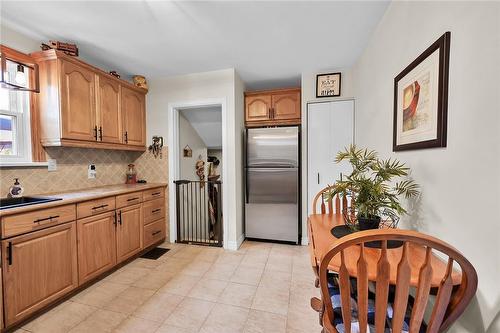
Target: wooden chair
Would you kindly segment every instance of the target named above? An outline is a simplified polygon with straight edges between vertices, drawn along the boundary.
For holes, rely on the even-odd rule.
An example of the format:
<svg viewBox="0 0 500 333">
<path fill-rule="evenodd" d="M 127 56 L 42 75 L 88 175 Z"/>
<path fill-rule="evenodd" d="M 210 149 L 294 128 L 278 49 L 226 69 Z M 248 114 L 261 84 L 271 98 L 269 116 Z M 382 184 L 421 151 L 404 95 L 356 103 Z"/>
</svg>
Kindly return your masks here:
<svg viewBox="0 0 500 333">
<path fill-rule="evenodd" d="M 321 200 L 319 205 L 321 214 L 326 214 L 331 215 L 335 213 L 341 213 L 343 209 L 348 207 L 348 201 L 346 197 L 341 198 L 337 195 L 333 198 L 329 198 L 329 193 L 335 188 L 334 184 L 323 189 L 314 197 L 313 202 L 313 214 L 319 214 L 318 209 L 318 200 Z"/>
<path fill-rule="evenodd" d="M 391 323 L 392 332 L 403 332 L 409 327 L 409 332 L 420 332 L 431 289 L 431 279 L 441 279 L 433 305 L 429 304 L 430 318 L 426 325 L 428 333 L 445 331 L 463 312 L 477 290 L 477 274 L 470 262 L 458 251 L 448 244 L 434 237 L 412 231 L 393 229 L 358 231 L 339 240 L 322 259 L 319 271 L 320 285 L 324 314 L 322 320 L 324 332 L 339 332 L 338 327 L 343 332 L 350 333 L 352 325 L 359 325 L 359 333 L 367 332 L 369 310 L 375 321 L 369 324 L 375 328 L 375 332 L 384 332 L 387 322 Z M 365 259 L 365 251 L 372 250 L 365 247 L 366 242 L 380 241 L 380 254 L 376 269 L 374 300 L 370 296 L 367 263 Z M 330 261 L 336 256 L 340 256 L 340 267 L 338 287 L 339 293 L 334 301 L 340 299 L 341 306 L 335 310 L 331 300 L 332 287 L 331 280 L 329 285 L 328 268 Z M 408 257 L 410 244 L 425 247 L 425 256 L 421 267 L 412 269 Z M 388 256 L 392 255 L 386 247 L 389 240 L 403 241 L 403 247 L 397 267 L 390 267 Z M 447 267 L 443 276 L 435 276 L 431 264 L 432 251 L 440 252 L 447 260 Z M 461 283 L 454 288 L 452 281 L 452 273 L 455 262 L 461 268 Z M 359 245 L 359 258 L 351 258 L 344 255 L 345 249 Z M 355 263 L 357 270 L 357 277 L 353 284 L 345 262 Z M 395 292 L 393 299 L 389 301 L 389 280 L 391 272 L 396 278 L 396 285 L 392 287 Z M 417 285 L 413 301 L 409 302 L 411 286 L 410 281 Z M 357 303 L 357 312 L 351 312 L 352 301 Z M 387 321 L 388 307 L 392 308 L 392 317 Z M 313 298 L 311 303 L 320 301 Z"/>
</svg>

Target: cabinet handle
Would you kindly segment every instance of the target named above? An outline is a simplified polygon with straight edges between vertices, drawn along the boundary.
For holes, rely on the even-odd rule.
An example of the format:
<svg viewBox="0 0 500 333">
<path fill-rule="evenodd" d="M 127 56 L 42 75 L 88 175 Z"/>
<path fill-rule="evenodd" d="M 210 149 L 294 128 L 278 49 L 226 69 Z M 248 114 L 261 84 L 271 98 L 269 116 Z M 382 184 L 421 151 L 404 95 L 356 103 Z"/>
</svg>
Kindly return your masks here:
<svg viewBox="0 0 500 333">
<path fill-rule="evenodd" d="M 92 207 L 92 210 L 95 210 L 104 208 L 108 206 L 108 204 L 103 204 L 103 205 Z"/>
<path fill-rule="evenodd" d="M 156 209 L 152 210 L 152 213 L 156 213 L 161 211 L 161 208 Z"/>
<path fill-rule="evenodd" d="M 120 210 L 118 214 L 119 218 L 119 222 L 121 226 L 122 224 L 122 213 Z"/>
<path fill-rule="evenodd" d="M 162 232 L 161 231 L 161 230 L 157 231 L 156 231 L 152 233 L 152 236 L 154 236 Z"/>
<path fill-rule="evenodd" d="M 138 200 L 140 198 L 138 197 L 133 197 L 135 198 L 131 198 L 127 199 L 127 202 L 134 201 L 134 200 Z"/>
<path fill-rule="evenodd" d="M 98 140 L 98 136 L 97 132 L 98 132 L 97 128 L 97 124 L 94 128 L 94 135 L 96 142 Z"/>
<path fill-rule="evenodd" d="M 99 129 L 99 138 L 101 142 L 103 139 L 103 135 L 102 126 L 100 126 Z"/>
<path fill-rule="evenodd" d="M 52 219 L 55 219 L 60 217 L 60 215 L 53 215 L 55 216 L 50 216 L 46 218 L 38 219 L 33 221 L 33 223 L 38 223 L 48 220 L 52 221 Z"/>
<path fill-rule="evenodd" d="M 8 257 L 8 265 L 12 265 L 12 242 L 9 242 L 7 247 Z"/>
<path fill-rule="evenodd" d="M 128 131 L 125 131 L 125 143 L 128 143 Z"/>
<path fill-rule="evenodd" d="M 115 211 L 114 215 L 114 219 L 113 223 L 115 226 L 116 228 L 117 224 L 117 212 Z"/>
<path fill-rule="evenodd" d="M 160 195 L 162 193 L 160 192 L 154 192 L 156 193 L 152 193 L 152 196 Z"/>
</svg>

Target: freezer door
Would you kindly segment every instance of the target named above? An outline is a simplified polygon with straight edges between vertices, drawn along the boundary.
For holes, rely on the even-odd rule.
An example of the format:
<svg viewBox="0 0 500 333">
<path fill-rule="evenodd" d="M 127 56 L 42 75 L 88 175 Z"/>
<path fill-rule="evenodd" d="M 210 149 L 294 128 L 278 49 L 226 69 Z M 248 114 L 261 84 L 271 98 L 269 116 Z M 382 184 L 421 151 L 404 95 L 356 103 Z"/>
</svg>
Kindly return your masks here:
<svg viewBox="0 0 500 333">
<path fill-rule="evenodd" d="M 291 127 L 269 128 L 262 128 L 248 129 L 247 136 L 247 167 L 298 167 L 299 163 L 299 158 L 298 154 L 299 148 L 299 131 L 297 126 Z"/>
<path fill-rule="evenodd" d="M 247 168 L 246 189 L 247 203 L 270 203 L 283 204 L 285 203 L 298 204 L 298 168 Z"/>
</svg>

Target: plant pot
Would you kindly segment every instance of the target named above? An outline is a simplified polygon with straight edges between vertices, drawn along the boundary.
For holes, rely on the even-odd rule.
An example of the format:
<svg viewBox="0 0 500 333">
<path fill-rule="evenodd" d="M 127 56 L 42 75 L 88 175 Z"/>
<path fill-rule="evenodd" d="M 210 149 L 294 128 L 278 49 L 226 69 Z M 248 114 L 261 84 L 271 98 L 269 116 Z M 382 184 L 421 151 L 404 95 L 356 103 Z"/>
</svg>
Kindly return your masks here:
<svg viewBox="0 0 500 333">
<path fill-rule="evenodd" d="M 381 219 L 380 216 L 374 216 L 369 218 L 358 216 L 357 218 L 359 229 L 360 231 L 367 230 L 378 229 L 380 224 Z"/>
</svg>

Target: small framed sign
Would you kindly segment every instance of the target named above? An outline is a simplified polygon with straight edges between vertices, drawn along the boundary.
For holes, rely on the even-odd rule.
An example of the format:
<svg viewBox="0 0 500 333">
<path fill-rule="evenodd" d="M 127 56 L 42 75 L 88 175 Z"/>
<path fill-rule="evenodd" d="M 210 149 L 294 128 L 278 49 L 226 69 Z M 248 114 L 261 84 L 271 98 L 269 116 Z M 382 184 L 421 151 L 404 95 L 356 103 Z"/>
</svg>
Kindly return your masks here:
<svg viewBox="0 0 500 333">
<path fill-rule="evenodd" d="M 336 73 L 318 74 L 316 78 L 316 98 L 329 97 L 336 97 L 340 96 L 341 90 L 341 73 L 340 72 Z"/>
</svg>

